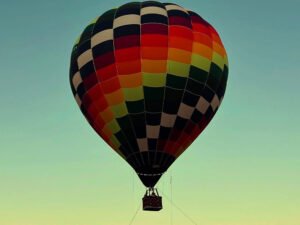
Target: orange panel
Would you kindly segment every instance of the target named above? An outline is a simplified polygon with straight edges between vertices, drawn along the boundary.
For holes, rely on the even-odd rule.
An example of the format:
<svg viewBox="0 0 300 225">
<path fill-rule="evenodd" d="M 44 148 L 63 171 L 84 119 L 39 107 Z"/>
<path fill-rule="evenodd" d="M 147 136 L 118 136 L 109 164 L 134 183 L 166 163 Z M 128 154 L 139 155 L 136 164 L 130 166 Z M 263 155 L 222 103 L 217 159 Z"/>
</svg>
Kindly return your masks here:
<svg viewBox="0 0 300 225">
<path fill-rule="evenodd" d="M 106 136 L 110 138 L 113 134 L 108 126 L 105 126 L 102 131 Z"/>
<path fill-rule="evenodd" d="M 137 87 L 142 85 L 142 75 L 141 73 L 137 73 L 135 74 L 125 75 L 119 76 L 120 82 L 121 87 L 124 88 L 130 88 Z"/>
<path fill-rule="evenodd" d="M 197 45 L 194 45 L 193 49 L 193 53 L 195 53 L 205 57 L 206 58 L 211 60 L 212 58 L 212 56 L 213 50 L 209 47 L 205 45 L 199 44 L 195 44 Z"/>
<path fill-rule="evenodd" d="M 141 64 L 140 60 L 135 60 L 137 61 L 120 62 L 117 63 L 117 68 L 119 75 L 127 75 L 140 72 L 141 70 Z"/>
<path fill-rule="evenodd" d="M 166 72 L 167 68 L 167 61 L 165 60 L 142 60 L 142 68 L 143 72 L 150 73 L 162 73 Z"/>
<path fill-rule="evenodd" d="M 213 45 L 213 47 L 214 51 L 221 55 L 223 58 L 226 54 L 225 49 L 219 44 L 215 45 L 217 44 Z"/>
<path fill-rule="evenodd" d="M 100 112 L 100 114 L 105 123 L 109 123 L 113 118 L 114 120 L 114 116 L 112 112 L 109 108 L 107 108 L 102 112 Z"/>
<path fill-rule="evenodd" d="M 212 48 L 212 41 L 211 37 L 205 34 L 201 33 L 194 33 L 194 41 L 208 46 Z"/>
<path fill-rule="evenodd" d="M 142 58 L 145 59 L 151 59 L 162 60 L 166 60 L 168 56 L 168 48 L 166 47 L 142 47 L 141 50 L 142 54 Z"/>
<path fill-rule="evenodd" d="M 123 102 L 124 102 L 124 96 L 121 89 L 119 90 L 117 90 L 117 91 L 110 94 L 105 95 L 108 103 L 110 106 L 113 105 L 117 105 Z"/>
<path fill-rule="evenodd" d="M 169 51 L 169 59 L 175 61 L 187 64 L 190 64 L 191 62 L 191 52 L 188 52 L 184 50 L 180 50 L 172 48 L 170 48 Z"/>
<path fill-rule="evenodd" d="M 188 51 L 192 51 L 192 45 L 193 41 L 188 39 L 176 37 L 170 37 L 169 40 L 169 47 L 171 48 L 175 48 L 182 49 Z"/>
</svg>

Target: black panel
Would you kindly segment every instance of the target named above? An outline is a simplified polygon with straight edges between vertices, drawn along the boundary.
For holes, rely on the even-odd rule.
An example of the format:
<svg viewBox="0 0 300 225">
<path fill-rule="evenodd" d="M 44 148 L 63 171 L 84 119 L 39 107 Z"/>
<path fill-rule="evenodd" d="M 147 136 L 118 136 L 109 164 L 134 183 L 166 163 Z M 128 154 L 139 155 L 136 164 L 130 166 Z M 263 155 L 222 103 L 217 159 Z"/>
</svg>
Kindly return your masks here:
<svg viewBox="0 0 300 225">
<path fill-rule="evenodd" d="M 140 25 L 124 25 L 126 26 L 122 26 L 114 29 L 114 37 L 116 38 L 124 36 L 133 35 L 140 35 Z"/>
<path fill-rule="evenodd" d="M 161 113 L 146 113 L 146 121 L 147 125 L 153 125 L 151 126 L 159 125 L 161 121 Z"/>
<path fill-rule="evenodd" d="M 208 77 L 208 72 L 205 71 L 192 65 L 191 65 L 190 69 L 190 73 L 189 77 L 193 78 L 195 80 L 199 81 L 201 83 L 205 83 Z"/>
<path fill-rule="evenodd" d="M 179 130 L 183 129 L 188 121 L 188 120 L 182 118 L 178 116 L 175 121 L 174 127 L 178 129 Z"/>
<path fill-rule="evenodd" d="M 104 42 L 100 44 L 99 44 L 92 49 L 93 51 L 93 56 L 96 57 L 104 54 L 109 52 L 113 52 L 114 50 L 114 45 L 113 40 L 109 40 Z"/>
<path fill-rule="evenodd" d="M 80 73 L 83 79 L 84 79 L 84 77 L 88 76 L 93 73 L 95 72 L 95 70 L 94 66 L 93 61 L 91 61 L 86 64 L 80 69 Z"/>
<path fill-rule="evenodd" d="M 140 13 L 141 3 L 138 3 L 134 2 L 132 3 L 128 3 L 118 8 L 115 18 L 116 18 L 126 15 L 133 14 L 140 15 Z"/>
<path fill-rule="evenodd" d="M 131 121 L 134 127 L 136 136 L 138 138 L 145 138 L 146 136 L 145 113 L 142 113 L 138 114 L 132 114 L 130 115 Z"/>
<path fill-rule="evenodd" d="M 201 112 L 196 109 L 193 113 L 191 119 L 194 123 L 199 123 L 201 120 L 203 116 Z"/>
<path fill-rule="evenodd" d="M 148 139 L 148 147 L 150 151 L 152 151 L 156 150 L 157 143 L 157 139 Z"/>
<path fill-rule="evenodd" d="M 189 79 L 187 83 L 186 91 L 187 90 L 191 92 L 196 95 L 201 95 L 204 85 L 201 83 L 195 81 L 191 79 Z"/>
<path fill-rule="evenodd" d="M 90 49 L 91 49 L 91 43 L 88 39 L 88 41 L 86 41 L 82 43 L 79 45 L 78 44 L 77 51 L 77 56 L 79 56 L 83 53 Z"/>
<path fill-rule="evenodd" d="M 168 18 L 162 15 L 156 14 L 145 14 L 147 15 L 143 15 L 141 19 L 141 23 L 143 24 L 148 23 L 157 23 L 166 24 L 167 26 L 168 22 Z"/>
<path fill-rule="evenodd" d="M 197 105 L 199 98 L 199 96 L 188 92 L 185 92 L 183 98 L 183 103 L 185 103 L 187 105 L 194 107 Z"/>
<path fill-rule="evenodd" d="M 202 92 L 202 96 L 209 102 L 211 102 L 215 94 L 210 88 L 206 87 L 205 87 Z"/>
<path fill-rule="evenodd" d="M 127 108 L 129 113 L 137 113 L 144 112 L 144 108 L 145 108 L 144 104 L 144 100 L 139 100 L 141 101 L 127 101 L 126 104 Z"/>
<path fill-rule="evenodd" d="M 88 40 L 90 40 L 94 26 L 94 24 L 91 24 L 87 26 L 81 35 L 79 43 L 80 44 Z"/>
<path fill-rule="evenodd" d="M 183 17 L 187 19 L 190 19 L 189 14 L 186 13 L 182 11 L 178 10 L 168 10 L 168 16 L 170 17 L 174 16 Z"/>
<path fill-rule="evenodd" d="M 207 84 L 210 88 L 216 91 L 220 83 L 220 81 L 222 77 L 222 71 L 216 64 L 212 63 L 211 65 L 210 72 L 208 77 Z"/>
<path fill-rule="evenodd" d="M 169 74 L 167 76 L 167 80 L 166 84 L 168 87 L 172 87 L 178 89 L 184 89 L 186 84 L 187 78 L 176 76 Z"/>
<path fill-rule="evenodd" d="M 160 128 L 159 137 L 160 140 L 166 140 L 168 138 L 172 128 L 169 128 L 161 126 Z"/>
<path fill-rule="evenodd" d="M 151 6 L 159 7 L 165 9 L 164 5 L 162 3 L 155 1 L 144 1 L 146 2 L 142 2 L 142 8 L 148 7 Z"/>
<path fill-rule="evenodd" d="M 165 112 L 171 114 L 177 114 L 182 98 L 183 92 L 183 90 L 178 90 L 166 87 L 165 94 L 164 111 Z"/>
<path fill-rule="evenodd" d="M 83 83 L 82 83 L 80 84 L 79 85 L 77 89 L 77 93 L 81 100 L 86 91 Z"/>
</svg>

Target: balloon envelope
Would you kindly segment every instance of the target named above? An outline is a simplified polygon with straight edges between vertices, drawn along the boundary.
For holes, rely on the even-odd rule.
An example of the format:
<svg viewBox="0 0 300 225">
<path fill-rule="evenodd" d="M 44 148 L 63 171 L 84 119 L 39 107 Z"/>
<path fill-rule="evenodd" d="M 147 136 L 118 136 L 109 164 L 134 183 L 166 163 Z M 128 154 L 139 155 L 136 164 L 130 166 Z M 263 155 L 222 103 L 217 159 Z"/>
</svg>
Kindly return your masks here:
<svg viewBox="0 0 300 225">
<path fill-rule="evenodd" d="M 197 14 L 176 4 L 148 1 L 129 3 L 106 12 L 87 26 L 74 46 L 71 57 L 70 76 L 71 87 L 75 98 L 83 114 L 94 129 L 119 155 L 125 159 L 138 174 L 145 186 L 153 188 L 161 176 L 170 166 L 188 147 L 204 129 L 214 116 L 221 103 L 225 92 L 228 73 L 227 56 L 219 36 L 214 28 Z"/>
</svg>

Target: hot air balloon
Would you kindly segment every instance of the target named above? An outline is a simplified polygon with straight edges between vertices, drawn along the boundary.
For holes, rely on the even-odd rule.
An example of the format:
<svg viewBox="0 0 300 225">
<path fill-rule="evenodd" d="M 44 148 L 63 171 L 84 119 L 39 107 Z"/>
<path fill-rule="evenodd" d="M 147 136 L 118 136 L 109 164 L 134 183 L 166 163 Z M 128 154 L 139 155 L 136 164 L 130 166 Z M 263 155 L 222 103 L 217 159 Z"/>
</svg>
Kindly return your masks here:
<svg viewBox="0 0 300 225">
<path fill-rule="evenodd" d="M 222 101 L 225 92 L 228 74 L 228 63 L 226 53 L 217 31 L 199 15 L 176 4 L 151 1 L 128 3 L 104 13 L 87 26 L 72 49 L 70 72 L 70 83 L 73 94 L 82 112 L 89 123 L 102 139 L 134 169 L 142 182 L 148 189 L 144 197 L 144 210 L 158 210 L 162 208 L 161 198 L 158 194 L 155 185 L 172 164 L 190 145 L 205 128 L 214 116 Z"/>
</svg>

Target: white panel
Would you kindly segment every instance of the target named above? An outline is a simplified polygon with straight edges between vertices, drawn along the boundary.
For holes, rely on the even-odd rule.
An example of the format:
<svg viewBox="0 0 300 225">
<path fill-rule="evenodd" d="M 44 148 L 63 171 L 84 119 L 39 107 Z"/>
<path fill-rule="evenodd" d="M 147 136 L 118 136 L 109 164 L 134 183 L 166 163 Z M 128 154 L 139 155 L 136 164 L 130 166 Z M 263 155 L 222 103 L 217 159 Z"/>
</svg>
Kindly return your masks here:
<svg viewBox="0 0 300 225">
<path fill-rule="evenodd" d="M 169 11 L 170 10 L 178 10 L 182 11 L 186 13 L 188 13 L 185 9 L 179 6 L 175 5 L 166 5 L 166 9 Z"/>
<path fill-rule="evenodd" d="M 215 95 L 211 103 L 211 106 L 213 109 L 214 112 L 220 104 L 220 101 L 217 95 Z"/>
<path fill-rule="evenodd" d="M 147 138 L 156 139 L 158 138 L 159 134 L 160 127 L 159 125 L 157 126 L 152 126 L 148 125 L 146 126 L 147 134 Z"/>
<path fill-rule="evenodd" d="M 91 39 L 91 44 L 92 48 L 96 46 L 97 45 L 109 40 L 113 40 L 113 29 L 108 29 L 103 31 L 102 31 L 94 35 Z"/>
<path fill-rule="evenodd" d="M 166 10 L 162 8 L 158 7 L 150 6 L 152 7 L 146 7 L 141 9 L 141 15 L 152 14 L 157 14 L 162 15 L 167 17 L 168 16 Z"/>
<path fill-rule="evenodd" d="M 181 103 L 178 114 L 179 116 L 185 119 L 189 119 L 188 120 L 191 118 L 195 108 L 187 105 L 183 103 Z"/>
<path fill-rule="evenodd" d="M 77 93 L 75 96 L 75 99 L 79 107 L 81 106 L 81 100 L 79 96 L 78 95 Z"/>
<path fill-rule="evenodd" d="M 174 126 L 176 118 L 177 115 L 173 115 L 164 113 L 162 113 L 161 121 L 161 125 L 165 127 L 169 127 L 170 128 Z"/>
<path fill-rule="evenodd" d="M 202 97 L 201 96 L 196 106 L 197 109 L 203 114 L 205 114 L 207 110 L 210 105 L 210 104 L 207 100 Z"/>
<path fill-rule="evenodd" d="M 82 81 L 81 76 L 79 72 L 78 72 L 73 76 L 72 81 L 73 85 L 76 91 L 77 89 L 80 84 L 81 82 L 82 84 Z"/>
<path fill-rule="evenodd" d="M 137 139 L 137 141 L 139 149 L 141 152 L 148 151 L 148 143 L 147 138 L 142 138 L 144 139 Z"/>
<path fill-rule="evenodd" d="M 92 54 L 92 50 L 90 49 L 86 51 L 79 56 L 77 60 L 79 69 L 83 67 L 85 65 L 90 61 L 92 61 L 93 57 Z"/>
<path fill-rule="evenodd" d="M 131 25 L 136 24 L 140 25 L 141 21 L 140 15 L 130 14 L 131 15 L 127 15 L 119 17 L 114 20 L 114 25 L 113 27 L 115 28 L 120 27 L 126 25 Z"/>
</svg>

